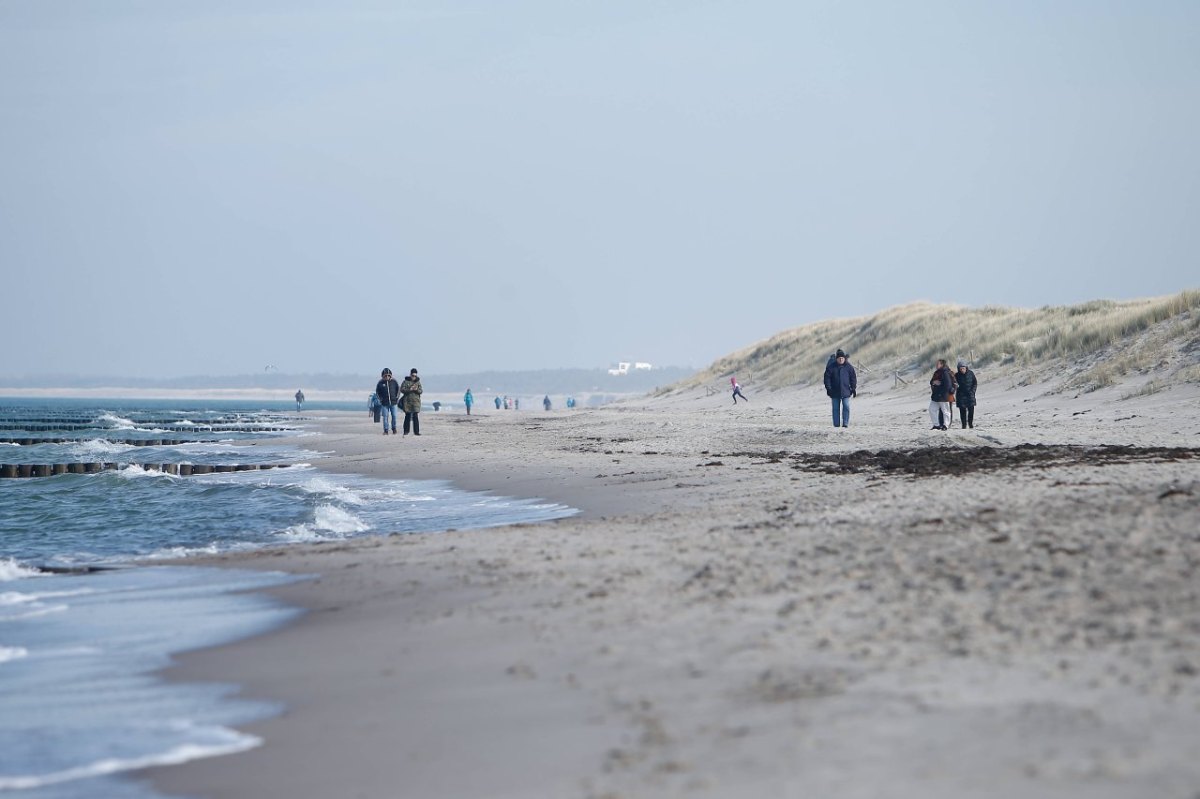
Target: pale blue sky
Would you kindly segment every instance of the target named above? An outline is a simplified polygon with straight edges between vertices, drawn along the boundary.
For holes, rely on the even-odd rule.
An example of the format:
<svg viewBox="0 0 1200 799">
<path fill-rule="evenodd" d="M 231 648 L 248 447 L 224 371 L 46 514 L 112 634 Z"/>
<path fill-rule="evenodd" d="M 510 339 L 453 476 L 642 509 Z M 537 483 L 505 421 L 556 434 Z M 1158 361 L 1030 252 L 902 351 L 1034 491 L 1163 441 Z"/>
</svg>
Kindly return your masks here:
<svg viewBox="0 0 1200 799">
<path fill-rule="evenodd" d="M 1028 306 L 1161 295 L 1200 285 L 1200 2 L 672 2 L 666 1 L 215 2 L 0 0 L 0 261 L 4 328 L 0 372 L 11 374 L 221 375 L 259 371 L 376 373 L 383 364 L 429 372 L 605 366 L 617 359 L 696 367 L 783 329 L 825 318 L 860 315 L 914 300 Z"/>
</svg>

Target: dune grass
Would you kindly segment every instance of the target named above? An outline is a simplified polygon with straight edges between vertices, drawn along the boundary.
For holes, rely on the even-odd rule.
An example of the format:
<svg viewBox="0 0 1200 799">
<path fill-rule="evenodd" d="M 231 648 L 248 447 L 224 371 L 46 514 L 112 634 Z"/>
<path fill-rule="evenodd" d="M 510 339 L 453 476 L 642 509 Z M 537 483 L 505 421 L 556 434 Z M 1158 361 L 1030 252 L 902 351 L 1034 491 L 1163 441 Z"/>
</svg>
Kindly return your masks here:
<svg viewBox="0 0 1200 799">
<path fill-rule="evenodd" d="M 721 380 L 731 374 L 752 375 L 755 383 L 773 388 L 820 382 L 827 358 L 837 348 L 846 349 L 862 376 L 882 378 L 893 374 L 912 375 L 930 369 L 937 358 L 969 360 L 975 368 L 1024 367 L 1058 364 L 1071 383 L 1084 390 L 1110 385 L 1126 374 L 1143 371 L 1166 360 L 1188 380 L 1196 380 L 1195 370 L 1187 370 L 1200 356 L 1200 290 L 1187 290 L 1173 296 L 1120 302 L 1100 300 L 1072 306 L 1046 306 L 1035 310 L 990 306 L 978 308 L 920 302 L 891 308 L 867 317 L 821 321 L 788 330 L 718 360 L 707 369 L 674 388 L 684 388 Z M 1190 355 L 1177 364 L 1169 355 L 1180 352 Z"/>
</svg>

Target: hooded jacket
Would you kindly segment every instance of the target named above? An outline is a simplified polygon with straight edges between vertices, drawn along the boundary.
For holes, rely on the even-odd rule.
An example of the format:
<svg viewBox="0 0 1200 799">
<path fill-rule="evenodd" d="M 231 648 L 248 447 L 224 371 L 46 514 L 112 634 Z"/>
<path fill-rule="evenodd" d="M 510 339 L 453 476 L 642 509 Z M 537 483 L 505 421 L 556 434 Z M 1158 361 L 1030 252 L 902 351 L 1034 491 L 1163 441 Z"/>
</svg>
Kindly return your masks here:
<svg viewBox="0 0 1200 799">
<path fill-rule="evenodd" d="M 832 363 L 828 363 L 824 376 L 824 385 L 828 397 L 836 399 L 842 399 L 850 397 L 856 393 L 857 385 L 856 371 L 850 362 L 847 355 L 844 363 L 839 365 L 835 358 Z"/>
<path fill-rule="evenodd" d="M 421 409 L 421 396 L 423 389 L 418 375 L 409 375 L 400 386 L 400 391 L 402 395 L 402 410 L 406 413 L 418 413 Z"/>
<path fill-rule="evenodd" d="M 955 394 L 957 407 L 966 408 L 976 406 L 976 398 L 977 378 L 974 372 L 968 368 L 965 373 L 958 373 L 955 375 L 957 383 L 957 390 Z"/>
</svg>

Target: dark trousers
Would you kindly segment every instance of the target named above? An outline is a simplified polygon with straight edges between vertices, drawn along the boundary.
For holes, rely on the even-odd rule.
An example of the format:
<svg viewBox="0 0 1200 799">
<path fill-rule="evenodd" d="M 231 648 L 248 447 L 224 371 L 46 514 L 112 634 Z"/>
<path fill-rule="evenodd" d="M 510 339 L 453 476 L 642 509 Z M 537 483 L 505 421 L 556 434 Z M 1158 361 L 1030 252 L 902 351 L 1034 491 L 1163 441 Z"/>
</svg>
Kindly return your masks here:
<svg viewBox="0 0 1200 799">
<path fill-rule="evenodd" d="M 410 431 L 410 422 L 412 432 L 417 435 L 420 435 L 419 426 L 419 412 L 405 412 L 403 424 L 403 432 L 406 436 Z"/>
<path fill-rule="evenodd" d="M 968 427 L 973 427 L 974 406 L 960 406 L 959 409 L 961 424 L 964 429 Z"/>
</svg>

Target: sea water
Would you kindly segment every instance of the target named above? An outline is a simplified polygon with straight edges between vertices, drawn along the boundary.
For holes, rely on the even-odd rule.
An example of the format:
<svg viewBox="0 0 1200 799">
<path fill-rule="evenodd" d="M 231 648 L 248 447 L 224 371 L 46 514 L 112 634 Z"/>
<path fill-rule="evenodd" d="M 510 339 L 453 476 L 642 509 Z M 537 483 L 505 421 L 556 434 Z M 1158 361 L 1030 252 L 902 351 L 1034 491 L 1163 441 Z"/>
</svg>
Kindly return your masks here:
<svg viewBox="0 0 1200 799">
<path fill-rule="evenodd" d="M 427 532 L 552 519 L 575 513 L 563 505 L 462 492 L 443 482 L 386 480 L 321 472 L 319 454 L 287 445 L 287 436 L 311 435 L 304 418 L 282 404 L 267 408 L 243 403 L 115 402 L 0 400 L 0 438 L 72 440 L 0 445 L 0 464 L 111 463 L 117 467 L 94 473 L 0 480 L 0 794 L 41 799 L 145 799 L 156 796 L 145 784 L 120 776 L 129 770 L 242 751 L 261 742 L 234 727 L 279 710 L 271 705 L 230 698 L 236 686 L 167 684 L 157 674 L 176 653 L 265 632 L 295 616 L 295 611 L 254 590 L 304 577 L 279 573 L 157 564 L 168 558 L 374 534 Z M 141 464 L 279 464 L 271 469 L 175 477 Z M 141 444 L 167 438 L 185 443 Z M 310 405 L 303 417 L 320 416 Z"/>
</svg>

